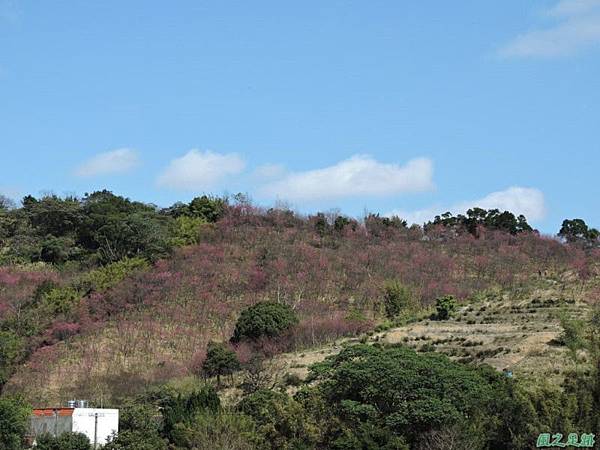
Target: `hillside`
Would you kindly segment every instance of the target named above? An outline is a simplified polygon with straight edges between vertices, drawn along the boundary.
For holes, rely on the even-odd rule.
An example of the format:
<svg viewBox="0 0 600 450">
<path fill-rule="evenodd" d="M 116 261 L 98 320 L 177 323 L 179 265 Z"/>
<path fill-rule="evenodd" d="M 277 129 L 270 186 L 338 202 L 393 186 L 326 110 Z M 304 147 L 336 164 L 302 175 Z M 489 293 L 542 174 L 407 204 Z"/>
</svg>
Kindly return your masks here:
<svg viewBox="0 0 600 450">
<path fill-rule="evenodd" d="M 514 419 L 493 411 L 529 409 L 527 426 L 520 430 L 508 448 L 527 448 L 528 436 L 552 423 L 581 424 L 584 431 L 595 418 L 596 405 L 577 398 L 584 391 L 595 391 L 596 350 L 595 309 L 600 297 L 600 260 L 595 236 L 561 230 L 561 239 L 543 236 L 531 229 L 525 219 L 506 212 L 477 210 L 463 216 L 444 215 L 421 227 L 409 227 L 400 219 L 369 214 L 360 221 L 332 213 L 304 217 L 286 209 L 263 210 L 240 198 L 233 202 L 205 197 L 161 210 L 102 192 L 81 200 L 51 198 L 31 201 L 28 206 L 3 213 L 3 223 L 14 223 L 0 253 L 6 262 L 0 269 L 0 319 L 2 395 L 7 398 L 17 395 L 33 406 L 59 405 L 69 398 L 88 398 L 94 405 L 142 406 L 165 421 L 157 439 L 179 444 L 178 448 L 197 448 L 180 442 L 203 440 L 190 424 L 199 398 L 221 406 L 235 417 L 246 402 L 286 401 L 312 448 L 336 448 L 327 436 L 347 442 L 386 442 L 394 448 L 413 448 L 421 437 L 433 438 L 482 407 L 481 425 L 507 428 Z M 350 414 L 345 408 L 357 401 L 356 392 L 333 392 L 351 378 L 358 362 L 383 365 L 375 370 L 366 366 L 364 376 L 388 370 L 390 379 L 382 396 L 410 394 L 396 391 L 405 383 L 427 384 L 429 370 L 458 397 L 451 401 L 430 386 L 423 395 L 436 406 L 422 417 L 402 420 L 425 420 L 419 430 L 405 424 L 390 428 L 386 414 L 369 425 L 373 431 L 354 429 L 355 414 L 372 421 L 369 387 L 356 380 L 355 389 L 367 389 L 358 410 Z M 239 334 L 240 318 L 254 305 L 275 305 L 291 318 L 282 328 L 271 328 L 281 317 L 260 317 L 255 324 L 274 330 L 253 335 Z M 540 401 L 539 392 L 573 406 L 563 415 L 549 414 Z M 257 431 L 260 442 L 231 448 L 268 448 L 269 439 Z M 499 436 L 479 447 L 498 449 Z M 181 408 L 189 410 L 187 422 L 178 423 Z M 319 405 L 321 401 L 342 403 L 330 410 Z M 118 221 L 126 220 L 129 237 L 124 237 Z M 229 366 L 207 366 L 212 357 Z M 225 420 L 216 409 L 207 420 Z M 185 440 L 176 427 L 191 427 Z M 247 437 L 242 417 L 239 425 L 242 441 Z M 395 405 L 389 405 L 390 414 L 400 414 Z M 256 426 L 261 422 L 247 406 Z M 343 377 L 331 386 L 329 377 Z M 503 370 L 513 373 L 509 384 Z M 169 407 L 179 411 L 170 419 Z M 131 432 L 141 432 L 128 421 Z M 510 408 L 495 403 L 501 398 Z"/>
<path fill-rule="evenodd" d="M 309 366 L 337 352 L 344 346 L 363 341 L 371 343 L 402 344 L 421 352 L 440 352 L 457 361 L 489 365 L 500 371 L 510 370 L 515 377 L 533 382 L 540 379 L 559 386 L 564 380 L 564 376 L 574 369 L 575 365 L 566 348 L 558 342 L 562 333 L 561 317 L 587 320 L 591 312 L 587 294 L 598 287 L 600 278 L 596 277 L 583 285 L 567 281 L 568 277 L 562 277 L 561 281 L 548 279 L 534 280 L 524 288 L 513 290 L 495 290 L 472 299 L 472 303 L 461 305 L 455 316 L 446 320 L 431 320 L 425 317 L 413 323 L 370 334 L 365 338 L 349 338 L 340 340 L 334 344 L 299 352 L 284 354 L 277 358 L 275 366 L 280 377 L 287 373 L 293 373 L 304 379 L 307 375 Z"/>
<path fill-rule="evenodd" d="M 300 317 L 300 325 L 280 344 L 281 350 L 311 347 L 371 330 L 386 317 L 382 300 L 384 282 L 395 279 L 407 286 L 415 303 L 426 308 L 437 297 L 449 294 L 468 301 L 487 289 L 505 288 L 502 298 L 488 300 L 486 315 L 465 311 L 458 318 L 456 333 L 439 329 L 439 324 L 421 325 L 422 331 L 407 331 L 413 344 L 415 332 L 420 345 L 427 343 L 427 335 L 435 339 L 460 338 L 472 332 L 459 327 L 484 317 L 491 322 L 481 326 L 489 333 L 517 333 L 514 317 L 523 320 L 523 304 L 535 298 L 507 299 L 513 291 L 533 289 L 543 275 L 564 290 L 580 289 L 577 299 L 591 301 L 577 283 L 581 275 L 588 278 L 593 267 L 583 251 L 531 233 L 512 234 L 491 229 L 475 238 L 471 233 L 457 233 L 455 227 L 440 225 L 424 234 L 421 230 L 371 216 L 365 225 L 317 216 L 305 220 L 287 211 L 263 211 L 244 204 L 232 207 L 219 222 L 199 224 L 194 239 L 200 243 L 175 250 L 171 257 L 156 261 L 150 268 L 138 263 L 123 266 L 125 280 L 102 291 L 102 286 L 90 289 L 78 300 L 78 287 L 86 275 L 56 270 L 45 264 L 38 270 L 5 269 L 5 278 L 21 277 L 24 281 L 11 281 L 22 297 L 42 280 L 52 280 L 65 291 L 73 297 L 71 306 L 60 306 L 52 323 L 39 339 L 38 347 L 6 386 L 7 392 L 24 392 L 34 403 L 53 403 L 75 395 L 99 401 L 133 394 L 148 386 L 192 373 L 209 340 L 228 340 L 239 311 L 255 302 L 269 300 L 290 304 Z M 568 270 L 574 275 L 568 284 L 559 276 Z M 401 331 L 390 332 L 389 339 L 399 339 Z"/>
</svg>

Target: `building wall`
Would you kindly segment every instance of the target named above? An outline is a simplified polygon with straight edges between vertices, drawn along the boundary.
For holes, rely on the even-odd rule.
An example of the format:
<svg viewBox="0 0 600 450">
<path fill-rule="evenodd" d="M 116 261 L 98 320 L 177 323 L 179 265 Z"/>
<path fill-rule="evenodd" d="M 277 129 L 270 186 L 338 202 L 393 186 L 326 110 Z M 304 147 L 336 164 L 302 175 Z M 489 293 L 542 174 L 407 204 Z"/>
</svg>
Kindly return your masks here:
<svg viewBox="0 0 600 450">
<path fill-rule="evenodd" d="M 47 433 L 57 436 L 65 432 L 70 432 L 72 428 L 72 416 L 61 416 L 57 414 L 52 416 L 32 416 L 30 420 L 30 429 L 32 438 L 36 439 L 39 435 Z"/>
<path fill-rule="evenodd" d="M 85 434 L 89 438 L 91 443 L 94 444 L 95 427 L 96 429 L 97 445 L 104 445 L 112 434 L 118 432 L 119 426 L 119 410 L 115 409 L 79 408 L 75 408 L 73 412 L 72 421 L 72 431 Z M 96 414 L 97 416 L 97 429 L 96 426 Z"/>
</svg>

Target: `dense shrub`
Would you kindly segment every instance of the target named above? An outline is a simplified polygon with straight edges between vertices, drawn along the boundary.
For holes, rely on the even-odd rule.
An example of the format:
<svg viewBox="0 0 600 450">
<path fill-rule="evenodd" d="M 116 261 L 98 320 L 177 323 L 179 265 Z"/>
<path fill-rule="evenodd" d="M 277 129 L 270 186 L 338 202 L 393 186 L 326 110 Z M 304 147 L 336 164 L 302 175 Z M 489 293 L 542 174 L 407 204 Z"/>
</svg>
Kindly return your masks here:
<svg viewBox="0 0 600 450">
<path fill-rule="evenodd" d="M 403 311 L 413 306 L 414 302 L 411 290 L 397 281 L 388 281 L 384 286 L 384 294 L 383 298 L 386 316 L 391 319 L 399 315 Z"/>
<path fill-rule="evenodd" d="M 366 439 L 376 439 L 381 448 L 386 448 L 398 437 L 404 438 L 410 443 L 415 443 L 426 433 L 449 426 L 460 425 L 465 433 L 469 433 L 472 427 L 480 426 L 487 430 L 487 437 L 493 449 L 511 448 L 509 444 L 500 444 L 505 425 L 512 427 L 512 433 L 520 433 L 523 424 L 514 423 L 510 413 L 521 405 L 513 398 L 510 381 L 490 368 L 476 368 L 453 362 L 445 356 L 438 354 L 418 354 L 411 349 L 399 346 L 384 347 L 364 345 L 357 345 L 343 350 L 339 354 L 313 366 L 309 380 L 319 381 L 317 389 L 324 402 L 336 416 L 336 420 L 329 421 L 329 448 L 344 448 L 343 442 L 362 442 Z M 503 411 L 502 415 L 497 415 L 497 411 Z"/>
<path fill-rule="evenodd" d="M 457 303 L 455 297 L 450 295 L 447 295 L 436 299 L 436 309 L 437 313 L 435 317 L 437 321 L 438 320 L 447 320 L 453 314 L 457 307 Z"/>
<path fill-rule="evenodd" d="M 119 432 L 116 436 L 111 437 L 106 445 L 101 448 L 104 450 L 167 450 L 167 441 L 155 433 L 149 433 L 141 431 L 128 430 L 124 430 Z"/>
<path fill-rule="evenodd" d="M 207 411 L 215 413 L 220 409 L 220 400 L 215 390 L 209 386 L 205 386 L 198 390 L 184 395 L 180 393 L 175 393 L 167 396 L 161 400 L 160 405 L 162 409 L 165 437 L 171 438 L 177 424 L 187 424 L 191 422 L 197 414 Z"/>
<path fill-rule="evenodd" d="M 28 430 L 29 420 L 31 412 L 31 407 L 21 399 L 16 397 L 2 397 L 0 400 L 0 449 L 5 450 L 21 450 L 24 438 Z"/>
<path fill-rule="evenodd" d="M 91 450 L 92 448 L 89 438 L 85 434 L 67 432 L 55 437 L 50 434 L 46 434 L 39 436 L 36 440 L 37 444 L 35 448 L 38 450 Z"/>
<path fill-rule="evenodd" d="M 188 423 L 177 424 L 173 432 L 172 442 L 177 448 L 194 449 L 205 449 L 260 450 L 266 448 L 264 439 L 256 430 L 254 422 L 246 416 L 227 412 L 204 412 L 196 415 L 193 420 Z"/>
<path fill-rule="evenodd" d="M 261 302 L 248 308 L 242 312 L 237 321 L 232 338 L 232 342 L 238 342 L 245 339 L 255 340 L 264 337 L 276 337 L 296 324 L 298 320 L 293 310 L 288 306 L 284 304 L 265 302 Z"/>
<path fill-rule="evenodd" d="M 267 448 L 277 450 L 308 448 L 313 447 L 317 439 L 316 427 L 305 412 L 301 405 L 284 393 L 267 390 L 260 390 L 243 398 L 237 406 L 238 411 L 252 418 L 257 425 L 257 431 L 264 437 Z"/>
</svg>

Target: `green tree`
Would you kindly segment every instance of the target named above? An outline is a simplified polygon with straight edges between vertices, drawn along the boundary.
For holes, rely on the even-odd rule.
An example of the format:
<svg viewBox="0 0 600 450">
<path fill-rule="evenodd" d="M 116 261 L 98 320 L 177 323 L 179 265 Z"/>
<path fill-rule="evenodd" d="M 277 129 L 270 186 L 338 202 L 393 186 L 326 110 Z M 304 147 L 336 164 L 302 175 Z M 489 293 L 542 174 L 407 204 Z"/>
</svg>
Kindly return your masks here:
<svg viewBox="0 0 600 450">
<path fill-rule="evenodd" d="M 104 190 L 87 195 L 82 200 L 84 219 L 79 229 L 78 238 L 81 245 L 91 252 L 96 254 L 101 263 L 115 262 L 125 257 L 141 256 L 153 260 L 167 255 L 170 249 L 170 233 L 172 217 L 160 213 L 155 206 L 132 201 L 126 198 L 114 195 L 112 192 Z"/>
<path fill-rule="evenodd" d="M 558 235 L 570 243 L 582 243 L 590 245 L 598 241 L 600 233 L 597 229 L 588 227 L 584 220 L 580 219 L 565 219 L 558 234 Z"/>
<path fill-rule="evenodd" d="M 27 432 L 32 408 L 19 397 L 0 397 L 0 449 L 5 450 L 18 450 L 22 449 L 23 440 Z"/>
<path fill-rule="evenodd" d="M 437 312 L 436 317 L 437 320 L 447 320 L 453 314 L 457 307 L 457 303 L 455 297 L 451 295 L 447 295 L 436 299 L 436 308 Z"/>
<path fill-rule="evenodd" d="M 268 302 L 260 302 L 242 311 L 240 316 L 237 321 L 232 339 L 232 342 L 238 342 L 245 339 L 254 340 L 264 337 L 276 337 L 298 323 L 298 319 L 292 309 L 288 306 L 283 304 Z"/>
<path fill-rule="evenodd" d="M 284 393 L 267 390 L 259 390 L 243 398 L 236 407 L 238 411 L 252 418 L 257 425 L 257 430 L 264 438 L 268 448 L 275 450 L 298 449 L 314 448 L 317 437 L 316 428 L 300 404 Z"/>
<path fill-rule="evenodd" d="M 111 437 L 108 443 L 103 448 L 103 450 L 167 450 L 167 442 L 160 434 L 162 430 L 160 423 L 162 418 L 158 410 L 154 406 L 143 403 L 135 403 L 121 408 L 120 414 L 119 433 Z"/>
<path fill-rule="evenodd" d="M 224 215 L 227 205 L 227 200 L 223 198 L 211 197 L 204 195 L 203 196 L 194 198 L 189 205 L 189 214 L 193 217 L 200 218 L 208 222 L 216 222 Z"/>
<path fill-rule="evenodd" d="M 202 372 L 205 376 L 212 377 L 217 376 L 217 385 L 220 386 L 221 382 L 221 376 L 230 375 L 239 370 L 240 368 L 240 364 L 234 351 L 228 348 L 225 344 L 212 341 L 208 343 L 207 350 L 207 355 L 202 367 Z"/>
<path fill-rule="evenodd" d="M 465 433 L 476 425 L 487 430 L 486 438 L 495 450 L 510 448 L 510 442 L 502 445 L 502 439 L 509 441 L 508 432 L 503 436 L 505 426 L 511 426 L 511 433 L 521 433 L 521 424 L 507 422 L 515 418 L 509 413 L 518 409 L 517 402 L 511 392 L 511 381 L 491 368 L 470 367 L 450 360 L 446 356 L 434 353 L 420 354 L 404 346 L 389 346 L 356 345 L 344 349 L 339 353 L 311 367 L 308 381 L 317 381 L 315 389 L 322 398 L 331 418 L 328 431 L 325 436 L 324 448 L 351 448 L 350 443 L 359 443 L 353 448 L 393 448 L 401 442 L 397 438 L 404 438 L 409 443 L 417 443 L 426 433 L 455 425 L 462 426 Z"/>
<path fill-rule="evenodd" d="M 177 424 L 187 424 L 191 422 L 197 414 L 205 411 L 216 412 L 220 410 L 220 400 L 214 388 L 208 385 L 198 390 L 186 395 L 178 394 L 165 394 L 168 396 L 160 401 L 160 407 L 162 408 L 163 422 L 163 435 L 168 438 L 172 437 L 172 434 Z"/>
</svg>

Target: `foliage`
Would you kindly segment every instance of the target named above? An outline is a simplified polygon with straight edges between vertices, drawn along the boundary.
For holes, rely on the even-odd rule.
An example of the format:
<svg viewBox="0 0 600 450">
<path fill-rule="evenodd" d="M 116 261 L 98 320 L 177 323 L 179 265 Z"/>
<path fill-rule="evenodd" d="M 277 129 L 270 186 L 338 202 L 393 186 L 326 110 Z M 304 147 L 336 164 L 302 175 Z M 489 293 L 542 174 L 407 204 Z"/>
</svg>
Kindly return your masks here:
<svg viewBox="0 0 600 450">
<path fill-rule="evenodd" d="M 18 397 L 0 397 L 0 449 L 5 450 L 21 450 L 23 440 L 28 429 L 29 419 L 31 412 L 31 407 Z"/>
<path fill-rule="evenodd" d="M 205 450 L 220 449 L 253 450 L 265 448 L 264 439 L 257 433 L 254 422 L 249 418 L 243 415 L 225 412 L 203 412 L 197 414 L 191 422 L 177 424 L 174 429 L 172 443 L 179 448 Z"/>
<path fill-rule="evenodd" d="M 229 349 L 224 343 L 208 342 L 206 358 L 202 366 L 202 371 L 205 376 L 211 377 L 216 376 L 217 378 L 217 384 L 220 385 L 220 377 L 224 375 L 229 375 L 240 369 L 240 364 L 234 351 Z"/>
<path fill-rule="evenodd" d="M 520 403 L 514 398 L 510 382 L 492 369 L 471 367 L 450 361 L 447 357 L 437 354 L 418 354 L 408 348 L 397 346 L 383 347 L 364 345 L 357 345 L 343 350 L 339 353 L 312 367 L 310 379 L 319 382 L 317 389 L 324 402 L 335 416 L 330 422 L 328 435 L 333 448 L 349 448 L 350 442 L 372 442 L 367 448 L 389 447 L 398 438 L 404 438 L 409 442 L 418 442 L 426 433 L 449 426 L 481 424 L 488 429 L 487 439 L 494 442 L 491 448 L 499 449 L 506 448 L 500 441 L 504 426 L 512 426 L 512 433 L 523 432 L 511 420 L 510 413 L 520 408 Z M 497 411 L 503 411 L 504 418 L 497 415 Z"/>
<path fill-rule="evenodd" d="M 178 246 L 198 244 L 200 239 L 200 235 L 199 231 L 201 226 L 207 223 L 206 219 L 202 217 L 195 217 L 184 215 L 182 215 L 175 218 L 173 228 L 173 235 L 171 239 L 173 245 Z"/>
<path fill-rule="evenodd" d="M 55 437 L 50 434 L 46 434 L 39 436 L 36 440 L 37 444 L 35 448 L 38 450 L 91 450 L 92 447 L 89 439 L 85 434 L 67 432 Z"/>
<path fill-rule="evenodd" d="M 217 412 L 220 408 L 220 400 L 215 390 L 209 386 L 205 386 L 199 390 L 186 395 L 180 393 L 166 398 L 161 403 L 164 425 L 164 435 L 171 439 L 177 424 L 186 424 L 191 423 L 196 415 L 204 411 Z"/>
<path fill-rule="evenodd" d="M 93 292 L 104 291 L 115 285 L 127 277 L 139 271 L 148 269 L 149 265 L 145 259 L 137 257 L 135 258 L 125 258 L 86 273 L 80 278 L 76 284 L 78 291 L 87 294 Z"/>
<path fill-rule="evenodd" d="M 457 307 L 457 303 L 455 297 L 451 295 L 447 295 L 436 299 L 436 308 L 437 312 L 436 317 L 435 315 L 436 320 L 447 320 L 453 314 Z"/>
<path fill-rule="evenodd" d="M 480 229 L 497 230 L 514 234 L 533 231 L 526 219 L 523 215 L 516 216 L 508 211 L 501 212 L 500 210 L 496 209 L 487 210 L 478 207 L 467 210 L 466 216 L 460 214 L 455 216 L 448 212 L 434 218 L 434 221 L 427 224 L 426 227 L 431 228 L 439 225 L 453 229 L 458 232 L 465 231 L 475 236 L 479 236 Z"/>
<path fill-rule="evenodd" d="M 212 197 L 204 195 L 203 196 L 194 198 L 189 205 L 189 213 L 192 217 L 196 217 L 204 220 L 207 222 L 216 222 L 224 215 L 227 205 L 227 200 L 223 198 Z"/>
<path fill-rule="evenodd" d="M 22 347 L 21 339 L 11 331 L 0 331 L 0 389 L 8 379 L 11 373 L 13 365 L 18 359 L 20 355 Z"/>
<path fill-rule="evenodd" d="M 391 319 L 399 315 L 403 311 L 413 306 L 414 301 L 413 300 L 412 293 L 409 288 L 396 281 L 388 281 L 384 286 L 384 297 L 383 297 L 386 316 Z"/>
<path fill-rule="evenodd" d="M 570 243 L 580 243 L 589 246 L 600 244 L 600 233 L 597 229 L 588 227 L 584 220 L 580 219 L 565 219 L 562 223 L 558 235 Z"/>
<path fill-rule="evenodd" d="M 585 339 L 586 323 L 582 320 L 570 318 L 564 314 L 561 318 L 560 323 L 563 330 L 558 339 L 559 343 L 565 346 L 574 353 L 578 350 L 583 348 L 585 344 Z"/>
<path fill-rule="evenodd" d="M 258 432 L 264 437 L 267 448 L 276 450 L 312 448 L 316 442 L 316 428 L 307 415 L 300 404 L 284 393 L 267 390 L 260 390 L 243 398 L 237 406 L 238 411 L 250 417 L 256 422 Z"/>
<path fill-rule="evenodd" d="M 288 306 L 284 304 L 267 302 L 260 302 L 242 311 L 237 321 L 231 342 L 238 342 L 245 339 L 255 340 L 264 337 L 276 337 L 296 324 L 298 320 L 293 310 Z"/>
<path fill-rule="evenodd" d="M 167 441 L 155 433 L 147 433 L 143 431 L 131 430 L 124 430 L 119 432 L 116 436 L 111 437 L 106 445 L 101 448 L 104 450 L 167 450 Z"/>
</svg>

